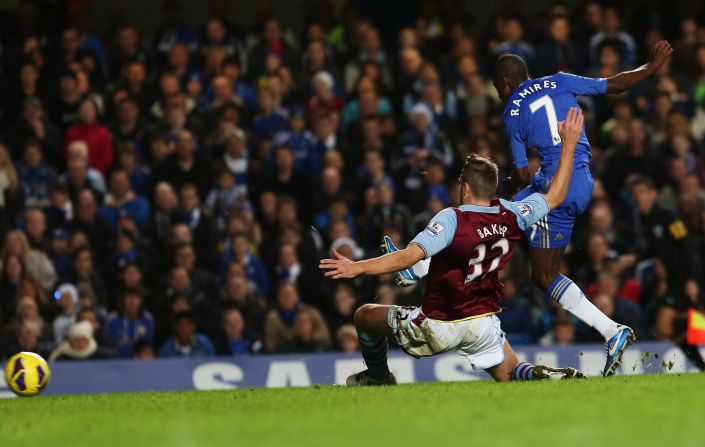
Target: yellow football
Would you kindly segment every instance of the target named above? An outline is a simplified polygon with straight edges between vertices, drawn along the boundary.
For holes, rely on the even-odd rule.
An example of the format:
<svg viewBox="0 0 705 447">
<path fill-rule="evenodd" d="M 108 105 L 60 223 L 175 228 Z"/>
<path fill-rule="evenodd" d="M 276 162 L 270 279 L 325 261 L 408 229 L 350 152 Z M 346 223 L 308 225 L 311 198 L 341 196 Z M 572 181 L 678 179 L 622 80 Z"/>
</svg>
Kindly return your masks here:
<svg viewBox="0 0 705 447">
<path fill-rule="evenodd" d="M 5 366 L 5 377 L 9 388 L 16 394 L 20 396 L 27 397 L 37 396 L 46 386 L 49 382 L 51 374 L 50 369 L 47 363 L 40 355 L 30 352 L 20 352 L 10 358 Z"/>
</svg>

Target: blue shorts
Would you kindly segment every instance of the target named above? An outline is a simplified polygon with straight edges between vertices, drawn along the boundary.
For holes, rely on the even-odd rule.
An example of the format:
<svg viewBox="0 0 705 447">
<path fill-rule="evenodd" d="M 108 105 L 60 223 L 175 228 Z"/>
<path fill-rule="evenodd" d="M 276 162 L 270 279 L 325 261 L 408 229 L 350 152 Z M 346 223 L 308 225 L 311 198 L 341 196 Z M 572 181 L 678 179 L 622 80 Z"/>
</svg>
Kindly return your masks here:
<svg viewBox="0 0 705 447">
<path fill-rule="evenodd" d="M 594 182 L 588 166 L 575 168 L 566 199 L 560 206 L 550 211 L 548 215 L 526 230 L 525 234 L 531 247 L 538 248 L 564 248 L 569 244 L 573 227 L 577 216 L 585 212 L 591 200 Z M 513 197 L 513 201 L 519 201 L 536 192 L 545 193 L 548 189 L 553 176 L 547 176 L 539 170 L 535 175 L 531 184 L 519 192 Z"/>
</svg>

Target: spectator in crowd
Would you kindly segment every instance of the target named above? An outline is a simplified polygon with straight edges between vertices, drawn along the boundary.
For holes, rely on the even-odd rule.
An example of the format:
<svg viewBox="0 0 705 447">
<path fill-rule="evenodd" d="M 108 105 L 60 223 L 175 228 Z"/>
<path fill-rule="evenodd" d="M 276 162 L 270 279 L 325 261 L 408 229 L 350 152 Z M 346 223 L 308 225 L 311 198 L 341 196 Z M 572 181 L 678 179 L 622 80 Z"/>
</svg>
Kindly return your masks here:
<svg viewBox="0 0 705 447">
<path fill-rule="evenodd" d="M 149 204 L 146 199 L 136 194 L 131 187 L 129 174 L 124 168 L 115 168 L 110 175 L 110 188 L 104 199 L 104 205 L 100 208 L 98 212 L 113 231 L 117 228 L 117 223 L 118 217 L 125 215 L 130 216 L 135 222 L 140 231 L 145 229 L 150 219 L 150 209 Z"/>
<path fill-rule="evenodd" d="M 532 63 L 535 51 L 533 45 L 523 40 L 524 34 L 524 26 L 519 16 L 511 16 L 505 19 L 504 28 L 505 40 L 500 43 L 495 49 L 495 54 L 500 55 L 508 53 L 519 56 L 529 63 Z"/>
<path fill-rule="evenodd" d="M 77 313 L 76 322 L 88 322 L 92 325 L 94 339 L 97 345 L 97 356 L 100 358 L 112 358 L 117 356 L 117 349 L 114 343 L 108 337 L 104 329 L 97 313 L 95 309 L 89 306 L 81 306 L 81 310 Z"/>
<path fill-rule="evenodd" d="M 186 183 L 190 182 L 196 185 L 200 195 L 204 197 L 207 193 L 210 176 L 209 170 L 206 162 L 202 155 L 196 153 L 196 141 L 192 132 L 186 129 L 182 129 L 176 135 L 174 146 L 174 152 L 166 157 L 161 163 L 155 167 L 154 177 L 156 182 L 164 181 L 172 185 L 173 188 L 179 189 Z"/>
<path fill-rule="evenodd" d="M 33 352 L 47 358 L 51 352 L 51 348 L 53 347 L 53 343 L 42 340 L 40 326 L 35 321 L 25 320 L 16 325 L 14 333 L 14 339 L 10 341 L 9 346 L 3 351 L 3 355 L 11 356 L 18 352 Z"/>
<path fill-rule="evenodd" d="M 287 353 L 301 353 L 324 352 L 331 349 L 329 338 L 317 337 L 318 333 L 322 330 L 316 325 L 325 324 L 322 320 L 317 319 L 317 315 L 314 315 L 312 310 L 308 308 L 304 308 L 297 313 L 292 330 L 292 337 L 283 339 L 281 343 L 277 346 L 277 351 Z"/>
<path fill-rule="evenodd" d="M 613 39 L 618 41 L 620 46 L 620 52 L 623 56 L 624 63 L 627 68 L 633 67 L 636 60 L 636 44 L 633 37 L 628 33 L 622 29 L 622 26 L 620 14 L 616 7 L 612 6 L 606 6 L 602 11 L 601 30 L 594 34 L 589 43 L 590 53 L 595 61 L 597 49 L 601 42 L 607 39 Z"/>
<path fill-rule="evenodd" d="M 642 258 L 655 258 L 665 276 L 661 296 L 654 296 L 647 306 L 656 312 L 654 330 L 658 338 L 671 340 L 677 343 L 685 353 L 701 370 L 705 370 L 705 362 L 696 347 L 687 343 L 684 337 L 687 308 L 700 306 L 700 287 L 696 275 L 695 254 L 686 228 L 682 220 L 660 207 L 656 202 L 657 192 L 656 187 L 652 180 L 646 177 L 636 177 L 631 179 L 628 186 L 638 213 L 641 232 L 639 236 L 643 245 Z"/>
<path fill-rule="evenodd" d="M 10 223 L 16 214 L 20 204 L 22 191 L 19 176 L 12 159 L 5 146 L 0 145 L 0 211 L 3 215 L 0 218 L 0 229 L 4 229 Z"/>
<path fill-rule="evenodd" d="M 144 307 L 142 293 L 139 289 L 129 289 L 123 292 L 120 307 L 120 311 L 111 315 L 107 323 L 106 330 L 109 339 L 117 346 L 118 354 L 119 358 L 131 358 L 134 353 L 134 345 L 142 340 L 152 344 L 154 337 L 154 324 L 152 316 Z"/>
<path fill-rule="evenodd" d="M 554 319 L 551 330 L 542 337 L 538 342 L 542 345 L 547 345 L 566 346 L 572 344 L 575 339 L 576 329 L 575 324 L 571 318 L 565 315 L 562 315 Z"/>
<path fill-rule="evenodd" d="M 24 232 L 20 230 L 10 230 L 5 233 L 2 249 L 0 251 L 3 259 L 10 255 L 16 255 L 20 257 L 28 274 L 34 278 L 38 279 L 45 290 L 50 290 L 55 283 L 57 279 L 56 273 L 46 253 L 31 248 Z"/>
<path fill-rule="evenodd" d="M 64 141 L 65 148 L 68 148 L 71 142 L 79 140 L 86 143 L 88 149 L 88 153 L 87 157 L 89 166 L 96 169 L 105 175 L 107 174 L 113 162 L 113 145 L 111 136 L 108 128 L 98 122 L 98 111 L 95 102 L 91 99 L 85 99 L 81 101 L 78 110 L 78 118 L 75 124 L 67 129 Z"/>
<path fill-rule="evenodd" d="M 229 274 L 225 281 L 221 294 L 221 307 L 226 309 L 230 308 L 234 308 L 240 311 L 241 315 L 244 319 L 244 333 L 253 345 L 252 348 L 260 348 L 263 331 L 263 321 L 266 309 L 266 303 L 262 296 L 258 294 L 256 286 L 245 277 L 244 270 L 237 274 Z M 243 268 L 238 264 L 230 264 L 234 268 Z"/>
<path fill-rule="evenodd" d="M 59 286 L 54 294 L 59 310 L 59 314 L 55 319 L 53 323 L 54 340 L 57 344 L 63 341 L 70 327 L 75 323 L 77 314 L 79 309 L 78 300 L 79 300 L 78 291 L 72 284 L 64 283 Z"/>
<path fill-rule="evenodd" d="M 234 355 L 236 356 L 249 353 L 251 348 L 251 341 L 245 337 L 245 321 L 241 312 L 236 308 L 227 308 L 223 311 L 222 324 L 222 329 L 223 335 L 217 349 L 218 355 Z"/>
<path fill-rule="evenodd" d="M 48 359 L 50 363 L 58 361 L 64 361 L 89 360 L 99 358 L 99 353 L 97 344 L 93 336 L 93 327 L 89 321 L 83 321 L 72 325 L 67 332 L 67 339 L 59 343 L 56 349 L 52 351 Z"/>
<path fill-rule="evenodd" d="M 360 350 L 359 342 L 357 332 L 353 324 L 347 324 L 339 327 L 336 333 L 336 343 L 339 350 L 343 352 L 348 353 L 356 352 Z"/>
<path fill-rule="evenodd" d="M 34 140 L 28 140 L 24 145 L 22 159 L 16 164 L 17 172 L 17 176 L 21 184 L 25 202 L 25 206 L 47 207 L 50 203 L 50 187 L 58 176 L 56 171 L 44 158 L 38 141 Z M 2 156 L 2 149 L 0 149 L 0 159 Z M 9 186 L 12 182 L 7 182 Z M 4 174 L 9 178 L 8 174 Z"/>
<path fill-rule="evenodd" d="M 534 64 L 537 76 L 551 75 L 559 71 L 574 72 L 579 72 L 583 70 L 587 64 L 587 62 L 584 57 L 585 53 L 572 38 L 571 33 L 570 18 L 564 15 L 553 15 L 549 20 L 548 31 L 548 35 L 543 44 L 537 49 Z"/>
<path fill-rule="evenodd" d="M 267 352 L 280 352 L 284 349 L 300 347 L 308 345 L 307 349 L 313 346 L 324 348 L 330 341 L 330 332 L 319 311 L 301 302 L 298 291 L 295 285 L 287 282 L 281 282 L 277 288 L 276 308 L 269 311 L 265 318 L 265 325 L 264 344 Z M 297 331 L 295 324 L 298 314 L 305 309 L 308 315 L 302 318 Z M 296 346 L 292 340 L 298 333 L 300 344 Z"/>
<path fill-rule="evenodd" d="M 8 132 L 7 139 L 10 143 L 12 149 L 16 151 L 20 149 L 26 140 L 33 139 L 39 142 L 41 146 L 42 153 L 49 162 L 56 167 L 60 165 L 61 155 L 60 147 L 61 137 L 60 131 L 56 127 L 46 115 L 44 107 L 41 100 L 36 97 L 29 97 L 23 101 L 21 115 Z M 17 153 L 12 153 L 13 159 L 17 159 Z"/>
<path fill-rule="evenodd" d="M 211 341 L 206 335 L 196 332 L 196 326 L 193 316 L 188 312 L 179 312 L 172 317 L 173 331 L 174 335 L 169 338 L 159 350 L 159 357 L 165 358 L 174 357 L 211 357 L 215 355 L 215 350 Z"/>
</svg>

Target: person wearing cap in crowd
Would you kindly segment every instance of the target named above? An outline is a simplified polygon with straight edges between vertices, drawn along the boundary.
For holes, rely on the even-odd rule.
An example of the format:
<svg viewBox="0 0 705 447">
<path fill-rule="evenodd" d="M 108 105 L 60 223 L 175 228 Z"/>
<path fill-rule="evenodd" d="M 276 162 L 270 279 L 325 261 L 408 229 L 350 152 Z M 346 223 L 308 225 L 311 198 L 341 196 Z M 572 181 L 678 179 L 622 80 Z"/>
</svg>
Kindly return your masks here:
<svg viewBox="0 0 705 447">
<path fill-rule="evenodd" d="M 333 76 L 326 71 L 319 71 L 313 77 L 311 81 L 312 93 L 306 100 L 306 111 L 311 115 L 320 112 L 329 112 L 334 111 L 339 112 L 343 107 L 343 102 L 340 96 L 335 93 L 335 85 Z"/>
<path fill-rule="evenodd" d="M 54 293 L 54 297 L 60 312 L 58 316 L 54 319 L 53 326 L 54 339 L 57 344 L 63 341 L 70 327 L 74 324 L 78 310 L 79 293 L 77 289 L 73 284 L 67 283 L 60 284 Z"/>
<path fill-rule="evenodd" d="M 93 335 L 93 325 L 88 321 L 82 321 L 72 325 L 67 330 L 66 340 L 62 340 L 48 358 L 49 364 L 58 361 L 83 360 L 88 360 L 98 358 L 98 346 Z"/>
</svg>

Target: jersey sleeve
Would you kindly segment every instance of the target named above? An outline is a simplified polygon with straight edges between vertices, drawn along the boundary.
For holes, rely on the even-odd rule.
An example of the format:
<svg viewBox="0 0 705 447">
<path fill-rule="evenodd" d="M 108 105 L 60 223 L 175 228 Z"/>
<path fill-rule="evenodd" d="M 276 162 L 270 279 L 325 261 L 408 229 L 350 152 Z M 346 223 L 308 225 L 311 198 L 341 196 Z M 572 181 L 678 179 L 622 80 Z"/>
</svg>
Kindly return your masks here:
<svg viewBox="0 0 705 447">
<path fill-rule="evenodd" d="M 514 167 L 518 169 L 528 166 L 527 147 L 525 140 L 520 129 L 519 116 L 506 115 L 506 111 L 503 117 L 506 135 L 509 141 Z"/>
<path fill-rule="evenodd" d="M 560 78 L 561 85 L 567 90 L 575 95 L 602 95 L 606 94 L 607 88 L 607 78 L 592 78 L 574 75 L 569 73 L 559 72 L 556 76 Z"/>
<path fill-rule="evenodd" d="M 424 230 L 419 233 L 410 243 L 418 245 L 425 251 L 425 260 L 438 253 L 450 245 L 453 239 L 457 226 L 457 217 L 455 211 L 450 208 L 446 208 L 435 215 Z"/>
<path fill-rule="evenodd" d="M 508 127 L 507 131 L 511 149 L 512 157 L 515 169 L 520 169 L 528 166 L 527 150 L 525 142 L 518 129 L 509 129 Z"/>
<path fill-rule="evenodd" d="M 529 228 L 541 219 L 547 215 L 549 211 L 549 207 L 543 195 L 539 193 L 534 193 L 520 201 L 508 201 L 500 198 L 500 201 L 504 207 L 515 214 L 517 218 L 517 223 L 521 230 L 525 230 Z"/>
</svg>

